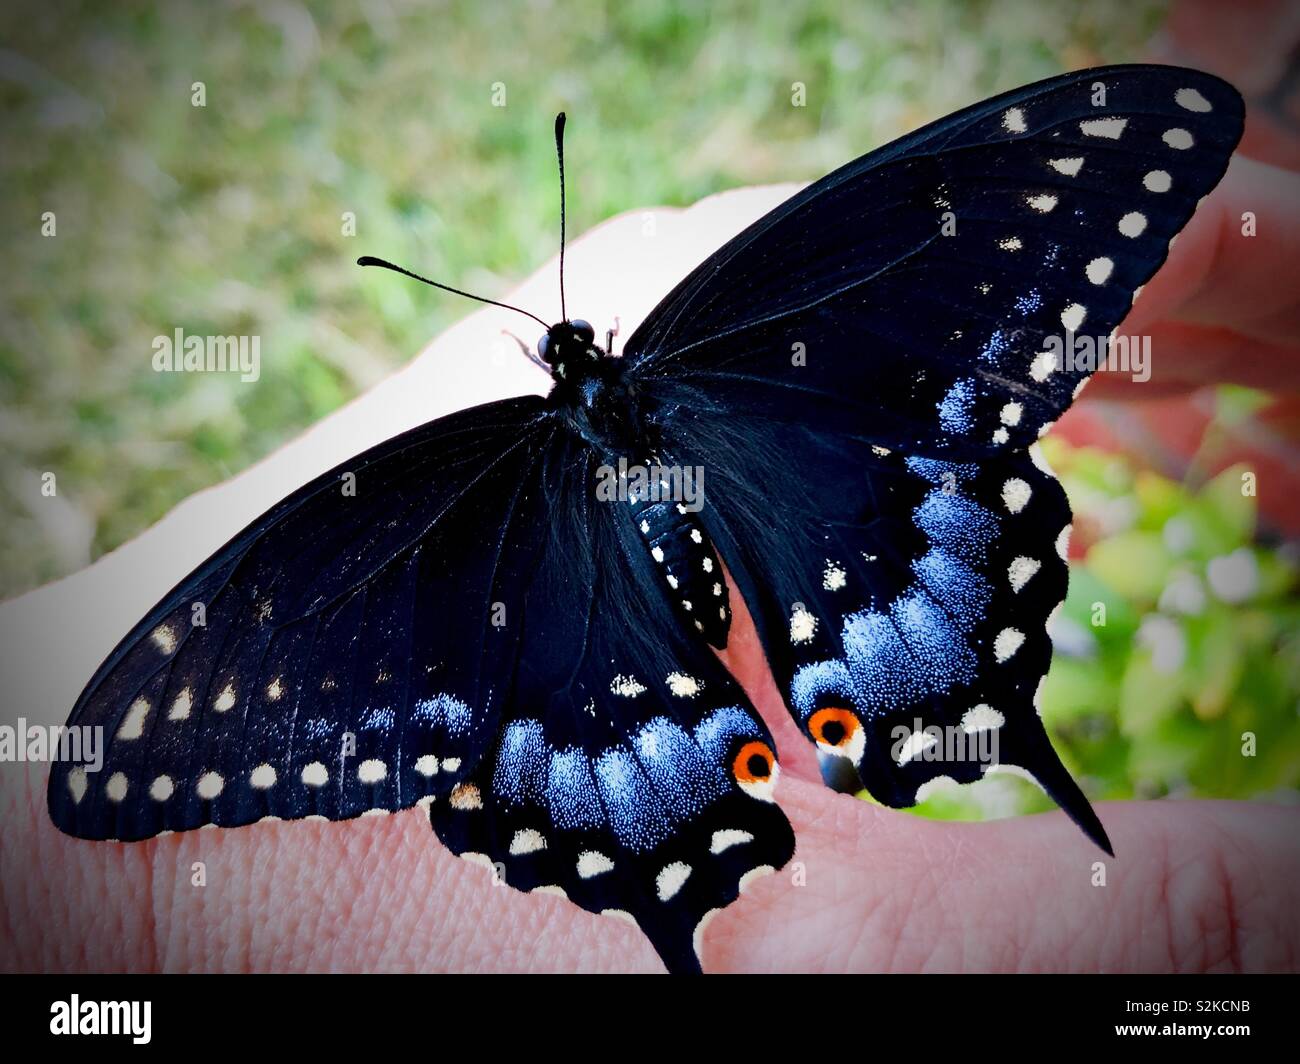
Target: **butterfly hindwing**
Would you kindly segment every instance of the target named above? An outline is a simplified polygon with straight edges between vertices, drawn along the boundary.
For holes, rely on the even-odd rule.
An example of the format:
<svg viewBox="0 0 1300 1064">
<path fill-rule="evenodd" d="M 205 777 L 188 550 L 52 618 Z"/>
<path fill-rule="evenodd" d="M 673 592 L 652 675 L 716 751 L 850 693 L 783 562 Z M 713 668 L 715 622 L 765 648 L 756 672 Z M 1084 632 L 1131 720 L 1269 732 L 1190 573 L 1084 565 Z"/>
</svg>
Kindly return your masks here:
<svg viewBox="0 0 1300 1064">
<path fill-rule="evenodd" d="M 681 441 L 673 443 L 674 458 L 704 467 L 712 490 L 702 516 L 751 610 L 777 682 L 798 725 L 823 752 L 848 759 L 873 797 L 890 806 L 911 806 L 941 777 L 968 784 L 990 771 L 1018 771 L 1038 781 L 1103 849 L 1109 845 L 1094 813 L 1051 747 L 1037 711 L 1037 689 L 1050 664 L 1049 620 L 1067 594 L 1070 512 L 1064 493 L 1035 447 L 981 462 L 912 457 L 860 441 L 830 438 L 809 427 L 755 422 L 745 439 L 748 461 L 740 478 L 729 475 L 739 464 L 728 423 L 699 413 L 701 401 Z"/>
<path fill-rule="evenodd" d="M 177 588 L 122 642 L 83 691 L 68 723 L 102 729 L 104 761 L 99 771 L 60 761 L 50 775 L 49 808 L 57 826 L 79 837 L 131 840 L 210 824 L 229 826 L 269 818 L 343 818 L 402 808 L 451 787 L 458 770 L 468 772 L 490 741 L 516 648 L 511 632 L 491 626 L 493 603 L 515 603 L 538 539 L 510 519 L 545 432 L 536 398 L 525 398 L 465 411 L 402 435 L 311 482 L 249 527 Z"/>
<path fill-rule="evenodd" d="M 733 416 L 760 415 L 857 435 L 905 453 L 977 457 L 1026 446 L 1060 415 L 1095 364 L 1098 347 L 1127 314 L 1135 292 L 1164 261 L 1169 243 L 1223 174 L 1242 129 L 1243 103 L 1233 87 L 1208 74 L 1172 67 L 1116 66 L 1064 75 L 977 103 L 865 156 L 811 185 L 734 238 L 676 287 L 627 341 L 626 354 L 647 384 L 660 378 L 726 397 Z"/>
<path fill-rule="evenodd" d="M 782 867 L 794 851 L 792 830 L 772 798 L 778 772 L 771 738 L 747 698 L 707 645 L 685 634 L 660 589 L 662 579 L 635 533 L 627 503 L 592 502 L 591 458 L 556 455 L 540 497 L 577 503 L 577 512 L 539 511 L 537 518 L 557 531 L 518 620 L 522 628 L 520 663 L 507 713 L 494 744 L 469 780 L 430 808 L 434 827 L 450 850 L 492 865 L 502 881 L 521 890 L 557 890 L 587 910 L 630 918 L 642 928 L 671 970 L 698 971 L 696 933 L 709 914 L 734 900 L 749 876 Z"/>
</svg>

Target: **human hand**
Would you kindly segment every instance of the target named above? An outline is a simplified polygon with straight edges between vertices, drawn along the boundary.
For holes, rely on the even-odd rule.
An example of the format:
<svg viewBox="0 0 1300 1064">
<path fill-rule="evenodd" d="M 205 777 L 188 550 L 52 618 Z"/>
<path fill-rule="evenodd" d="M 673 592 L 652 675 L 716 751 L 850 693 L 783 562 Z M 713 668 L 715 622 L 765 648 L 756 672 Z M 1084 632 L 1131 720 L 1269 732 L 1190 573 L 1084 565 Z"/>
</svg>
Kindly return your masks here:
<svg viewBox="0 0 1300 1064">
<path fill-rule="evenodd" d="M 1123 373 L 1096 373 L 1085 394 L 1092 398 L 1145 399 L 1218 383 L 1234 383 L 1289 394 L 1300 389 L 1300 245 L 1300 175 L 1235 155 L 1223 180 L 1202 204 L 1176 240 L 1166 263 L 1143 289 L 1119 332 L 1129 337 L 1150 336 L 1151 378 L 1139 386 Z"/>
<path fill-rule="evenodd" d="M 759 883 L 709 925 L 703 952 L 705 970 L 914 971 L 1295 969 L 1300 953 L 1300 818 L 1296 811 L 1254 803 L 1184 802 L 1108 803 L 1098 808 L 1118 856 L 1105 860 L 1060 812 L 976 825 L 926 821 L 829 791 L 819 783 L 813 752 L 781 704 L 748 617 L 738 604 L 727 659 L 776 738 L 784 772 L 777 796 L 798 834 L 794 863 Z M 343 823 L 273 823 L 186 833 L 129 845 L 73 840 L 56 831 L 45 812 L 46 766 L 5 763 L 0 768 L 0 959 L 11 970 L 421 970 L 656 971 L 661 966 L 644 937 L 618 921 L 593 916 L 560 899 L 494 887 L 487 870 L 456 860 L 436 842 L 422 809 Z M 248 471 L 185 502 L 150 530 L 83 572 L 0 607 L 0 670 L 5 720 L 59 725 L 94 669 L 124 632 L 176 582 L 253 518 L 305 481 L 399 431 L 464 406 L 546 387 L 546 378 L 500 335 L 518 319 L 489 307 L 442 334 L 410 366 Z M 601 331 L 619 315 L 624 336 L 688 268 L 791 192 L 791 187 L 739 190 L 679 211 L 634 212 L 612 220 L 570 246 L 566 274 L 570 304 Z M 1205 284 L 1185 235 L 1169 265 L 1185 279 L 1171 288 L 1159 313 L 1181 321 L 1191 285 Z M 549 320 L 559 317 L 552 261 L 509 298 Z M 1138 303 L 1158 307 L 1159 277 Z M 1211 292 L 1196 307 L 1227 306 Z M 1106 886 L 1095 886 L 1097 863 L 1106 867 Z"/>
</svg>

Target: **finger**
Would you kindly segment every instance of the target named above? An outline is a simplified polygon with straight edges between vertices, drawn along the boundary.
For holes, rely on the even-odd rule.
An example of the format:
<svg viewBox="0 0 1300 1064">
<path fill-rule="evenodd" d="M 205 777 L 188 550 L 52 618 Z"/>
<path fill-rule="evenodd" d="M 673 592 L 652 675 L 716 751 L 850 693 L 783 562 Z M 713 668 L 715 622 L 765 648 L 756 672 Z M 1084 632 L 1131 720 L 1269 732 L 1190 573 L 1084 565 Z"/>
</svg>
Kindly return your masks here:
<svg viewBox="0 0 1300 1064">
<path fill-rule="evenodd" d="M 1300 959 L 1300 812 L 1250 803 L 1186 802 L 1108 803 L 1097 807 L 1118 854 L 1113 860 L 1091 847 L 1061 812 L 976 824 L 928 821 L 792 782 L 779 795 L 799 838 L 793 866 L 755 885 L 750 901 L 727 910 L 710 925 L 704 957 L 705 970 L 846 972 L 987 971 L 1291 971 Z"/>
<path fill-rule="evenodd" d="M 1300 332 L 1300 295 L 1294 280 L 1300 269 L 1300 216 L 1293 208 L 1300 196 L 1300 176 L 1235 155 L 1223 181 L 1204 201 L 1172 247 L 1168 260 L 1142 291 L 1124 325 L 1124 331 L 1138 335 L 1151 330 L 1158 321 L 1171 319 L 1228 329 L 1255 340 L 1294 350 L 1295 338 Z"/>
<path fill-rule="evenodd" d="M 1300 388 L 1300 361 L 1293 346 L 1253 339 L 1234 331 L 1174 321 L 1156 323 L 1144 339 L 1127 334 L 1128 351 L 1141 339 L 1149 342 L 1149 363 L 1139 375 L 1124 370 L 1096 372 L 1084 393 L 1088 399 L 1107 398 L 1143 401 L 1181 393 L 1215 382 L 1282 391 L 1293 391 Z"/>
<path fill-rule="evenodd" d="M 980 824 L 943 824 L 889 811 L 790 778 L 778 793 L 800 839 L 793 864 L 757 883 L 711 923 L 703 941 L 705 970 L 808 971 L 1147 971 L 1292 970 L 1300 957 L 1300 813 L 1248 803 L 1162 802 L 1105 804 L 1100 808 L 1119 856 L 1111 861 L 1094 851 L 1061 813 Z M 454 858 L 438 846 L 421 812 L 342 824 L 273 824 L 172 836 L 144 844 L 88 844 L 60 836 L 43 816 L 38 772 L 32 772 L 23 809 L 11 808 L 15 765 L 5 765 L 6 854 L 0 892 L 9 919 L 0 927 L 0 953 L 13 970 L 72 968 L 192 971 L 656 971 L 660 966 L 648 944 L 631 926 L 584 912 L 556 897 L 523 895 L 493 883 L 491 871 Z"/>
</svg>

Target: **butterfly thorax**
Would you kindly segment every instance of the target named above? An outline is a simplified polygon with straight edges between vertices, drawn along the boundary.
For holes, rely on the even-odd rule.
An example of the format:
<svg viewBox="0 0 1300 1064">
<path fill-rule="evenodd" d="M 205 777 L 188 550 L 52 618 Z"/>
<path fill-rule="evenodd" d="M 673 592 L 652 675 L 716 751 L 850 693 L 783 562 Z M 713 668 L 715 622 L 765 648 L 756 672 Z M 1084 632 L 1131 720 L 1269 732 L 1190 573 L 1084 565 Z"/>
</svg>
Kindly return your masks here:
<svg viewBox="0 0 1300 1064">
<path fill-rule="evenodd" d="M 699 517 L 703 504 L 703 482 L 699 471 L 662 464 L 656 456 L 661 452 L 654 430 L 655 418 L 628 379 L 625 360 L 594 344 L 590 326 L 580 321 L 553 327 L 538 349 L 551 366 L 554 385 L 548 399 L 556 413 L 592 448 L 597 460 L 597 480 L 615 478 L 615 489 L 604 493 L 605 500 L 626 510 L 660 575 L 663 590 L 684 623 L 716 647 L 725 649 L 730 623 L 729 595 L 717 552 Z"/>
</svg>

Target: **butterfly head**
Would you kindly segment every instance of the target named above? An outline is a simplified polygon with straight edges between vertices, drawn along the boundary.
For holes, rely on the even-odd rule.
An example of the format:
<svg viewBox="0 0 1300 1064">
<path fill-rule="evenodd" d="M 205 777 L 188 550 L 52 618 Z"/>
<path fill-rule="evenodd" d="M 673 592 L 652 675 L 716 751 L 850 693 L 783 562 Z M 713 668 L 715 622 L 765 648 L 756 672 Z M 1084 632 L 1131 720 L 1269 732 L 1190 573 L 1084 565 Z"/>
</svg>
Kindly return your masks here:
<svg viewBox="0 0 1300 1064">
<path fill-rule="evenodd" d="M 599 358 L 603 352 L 594 344 L 595 332 L 591 324 L 580 318 L 555 324 L 538 341 L 537 352 L 543 361 L 555 372 L 565 365 Z"/>
</svg>

